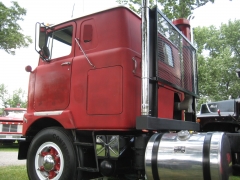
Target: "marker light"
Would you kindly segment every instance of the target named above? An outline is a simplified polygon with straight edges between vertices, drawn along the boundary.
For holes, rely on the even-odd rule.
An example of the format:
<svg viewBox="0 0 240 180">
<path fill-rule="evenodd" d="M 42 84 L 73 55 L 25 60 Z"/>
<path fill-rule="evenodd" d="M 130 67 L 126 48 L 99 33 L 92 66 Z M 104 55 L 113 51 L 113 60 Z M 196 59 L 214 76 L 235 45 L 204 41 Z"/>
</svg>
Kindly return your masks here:
<svg viewBox="0 0 240 180">
<path fill-rule="evenodd" d="M 25 67 L 26 72 L 32 72 L 32 67 L 29 65 Z"/>
</svg>

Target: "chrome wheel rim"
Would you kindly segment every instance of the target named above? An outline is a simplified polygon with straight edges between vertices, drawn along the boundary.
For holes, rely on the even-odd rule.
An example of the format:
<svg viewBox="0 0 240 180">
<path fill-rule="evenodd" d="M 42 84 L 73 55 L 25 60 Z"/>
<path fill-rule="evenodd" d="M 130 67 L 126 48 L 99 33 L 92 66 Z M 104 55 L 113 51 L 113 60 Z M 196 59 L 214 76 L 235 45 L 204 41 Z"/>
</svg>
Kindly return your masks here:
<svg viewBox="0 0 240 180">
<path fill-rule="evenodd" d="M 38 149 L 35 156 L 35 167 L 37 174 L 38 178 L 42 180 L 46 180 L 50 179 L 52 180 L 56 180 L 60 178 L 62 174 L 64 166 L 64 161 L 62 152 L 58 145 L 52 142 L 46 142 L 42 144 Z"/>
</svg>

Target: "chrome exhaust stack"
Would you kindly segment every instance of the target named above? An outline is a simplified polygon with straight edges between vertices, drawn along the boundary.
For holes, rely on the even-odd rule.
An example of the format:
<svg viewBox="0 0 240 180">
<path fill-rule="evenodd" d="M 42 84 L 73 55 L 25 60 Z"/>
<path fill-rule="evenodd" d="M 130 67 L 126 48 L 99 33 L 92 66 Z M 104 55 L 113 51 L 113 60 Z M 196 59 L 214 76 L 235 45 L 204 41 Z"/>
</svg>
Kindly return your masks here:
<svg viewBox="0 0 240 180">
<path fill-rule="evenodd" d="M 147 0 L 142 0 L 142 9 L 141 13 L 142 23 L 141 28 L 142 26 L 142 77 L 141 96 L 141 115 L 149 115 L 149 63 L 150 53 L 149 48 L 150 42 L 149 25 L 150 27 L 149 16 L 149 1 Z"/>
</svg>

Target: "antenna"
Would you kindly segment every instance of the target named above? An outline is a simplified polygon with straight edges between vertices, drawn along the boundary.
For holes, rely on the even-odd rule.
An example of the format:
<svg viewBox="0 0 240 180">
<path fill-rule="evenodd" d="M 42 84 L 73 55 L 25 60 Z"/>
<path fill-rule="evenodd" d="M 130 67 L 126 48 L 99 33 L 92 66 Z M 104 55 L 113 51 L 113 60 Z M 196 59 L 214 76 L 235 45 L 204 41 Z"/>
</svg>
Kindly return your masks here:
<svg viewBox="0 0 240 180">
<path fill-rule="evenodd" d="M 71 18 L 73 18 L 74 9 L 75 5 L 75 3 L 74 3 L 72 11 L 72 15 Z"/>
</svg>

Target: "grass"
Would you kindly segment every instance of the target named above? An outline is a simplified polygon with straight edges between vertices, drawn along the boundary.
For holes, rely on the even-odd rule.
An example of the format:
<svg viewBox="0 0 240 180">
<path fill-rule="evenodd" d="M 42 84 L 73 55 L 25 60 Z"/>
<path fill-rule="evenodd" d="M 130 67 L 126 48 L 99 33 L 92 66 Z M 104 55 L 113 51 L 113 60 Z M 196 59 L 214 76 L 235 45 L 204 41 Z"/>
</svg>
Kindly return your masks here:
<svg viewBox="0 0 240 180">
<path fill-rule="evenodd" d="M 26 170 L 26 166 L 24 165 L 20 165 L 22 166 L 11 166 L 1 167 L 0 175 L 0 179 L 3 180 L 7 180 L 11 179 L 18 180 L 28 180 L 27 172 Z M 240 177 L 232 176 L 228 179 L 231 180 L 240 180 Z"/>
<path fill-rule="evenodd" d="M 9 145 L 11 144 L 0 144 L 0 152 L 3 151 L 4 151 L 7 152 L 5 151 L 11 152 L 9 151 L 17 152 L 18 150 L 18 143 L 12 143 L 14 144 Z"/>
<path fill-rule="evenodd" d="M 28 180 L 27 172 L 26 167 L 25 165 L 22 165 L 18 166 L 6 166 L 0 167 L 0 179 L 3 180 L 7 180 L 11 179 L 18 180 Z M 8 144 L 0 144 L 0 152 L 17 152 L 18 150 L 18 144 L 16 143 L 14 143 L 10 145 Z"/>
<path fill-rule="evenodd" d="M 26 166 L 24 165 L 20 165 L 22 166 L 7 166 L 1 167 L 0 175 L 0 179 L 3 180 L 7 180 L 11 179 L 18 180 L 28 180 L 27 172 L 26 170 Z"/>
<path fill-rule="evenodd" d="M 232 176 L 228 179 L 231 180 L 240 180 L 240 177 L 238 176 Z"/>
</svg>

